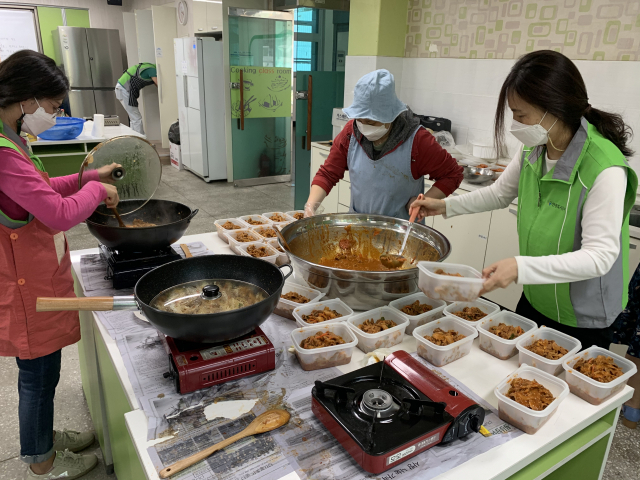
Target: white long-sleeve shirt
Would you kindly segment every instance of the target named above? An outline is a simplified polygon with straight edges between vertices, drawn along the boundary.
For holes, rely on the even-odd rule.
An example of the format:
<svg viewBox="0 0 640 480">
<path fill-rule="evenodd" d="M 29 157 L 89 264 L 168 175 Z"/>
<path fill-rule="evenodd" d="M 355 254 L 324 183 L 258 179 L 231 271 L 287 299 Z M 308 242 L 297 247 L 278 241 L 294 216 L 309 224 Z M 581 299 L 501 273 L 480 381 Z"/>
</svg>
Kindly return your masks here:
<svg viewBox="0 0 640 480">
<path fill-rule="evenodd" d="M 599 174 L 594 182 L 585 202 L 582 215 L 582 241 L 580 250 L 563 254 L 538 257 L 517 256 L 518 276 L 517 283 L 530 285 L 574 282 L 601 276 L 608 272 L 619 255 L 627 177 L 626 168 L 614 166 L 606 169 Z M 493 210 L 507 207 L 518 195 L 522 148 L 493 185 L 462 195 L 449 197 L 445 200 L 447 217 Z M 546 157 L 547 173 L 555 166 L 558 160 L 550 160 Z"/>
</svg>

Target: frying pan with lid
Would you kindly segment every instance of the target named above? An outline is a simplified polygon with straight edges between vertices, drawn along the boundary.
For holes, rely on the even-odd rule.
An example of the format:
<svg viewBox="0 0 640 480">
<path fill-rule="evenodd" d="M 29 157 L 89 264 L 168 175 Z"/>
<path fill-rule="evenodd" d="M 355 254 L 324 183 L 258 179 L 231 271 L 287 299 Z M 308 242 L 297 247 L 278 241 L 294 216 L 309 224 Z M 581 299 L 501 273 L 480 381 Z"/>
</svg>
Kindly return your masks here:
<svg viewBox="0 0 640 480">
<path fill-rule="evenodd" d="M 36 311 L 101 311 L 139 308 L 154 327 L 167 336 L 192 342 L 207 343 L 215 343 L 229 340 L 247 334 L 263 323 L 274 310 L 280 298 L 285 279 L 289 277 L 293 271 L 290 265 L 276 266 L 268 262 L 250 257 L 230 255 L 212 255 L 182 259 L 165 264 L 147 273 L 136 282 L 133 296 L 69 298 L 37 298 Z M 185 314 L 162 311 L 150 305 L 153 299 L 160 293 L 174 286 L 205 279 L 224 279 L 241 281 L 257 286 L 266 292 L 267 298 L 249 306 L 233 310 L 209 314 Z M 281 270 L 289 267 L 289 271 L 285 276 Z M 203 296 L 209 295 L 211 291 L 203 292 Z"/>
</svg>

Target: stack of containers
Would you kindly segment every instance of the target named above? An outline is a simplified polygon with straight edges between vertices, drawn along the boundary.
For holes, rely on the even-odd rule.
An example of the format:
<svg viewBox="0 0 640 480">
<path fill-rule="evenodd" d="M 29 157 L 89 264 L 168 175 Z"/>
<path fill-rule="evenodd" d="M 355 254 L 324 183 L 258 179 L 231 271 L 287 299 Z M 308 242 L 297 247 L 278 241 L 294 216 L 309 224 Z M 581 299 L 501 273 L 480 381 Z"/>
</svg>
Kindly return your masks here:
<svg viewBox="0 0 640 480">
<path fill-rule="evenodd" d="M 244 229 L 228 231 L 226 234 L 230 248 L 237 255 L 241 255 L 239 248 L 239 246 L 245 243 L 251 243 L 249 242 L 240 242 L 235 238 L 241 233 L 246 233 L 253 238 L 252 242 L 260 242 L 261 244 L 262 237 L 249 228 L 244 228 Z"/>
<path fill-rule="evenodd" d="M 221 219 L 214 222 L 219 238 L 223 240 L 226 243 L 230 243 L 227 237 L 227 233 L 234 230 L 228 230 L 222 227 L 225 223 L 230 222 L 236 226 L 240 227 L 240 229 L 246 229 L 247 225 L 239 219 L 235 218 L 230 218 L 226 219 Z"/>
<path fill-rule="evenodd" d="M 608 350 L 595 346 L 593 346 L 563 361 L 562 365 L 566 372 L 566 380 L 572 393 L 594 405 L 598 405 L 605 401 L 622 390 L 627 383 L 629 378 L 637 372 L 637 368 L 634 363 Z M 576 362 L 580 359 L 586 359 L 595 358 L 600 355 L 612 358 L 617 365 L 622 369 L 623 375 L 608 383 L 599 382 L 577 371 L 573 368 Z"/>
<path fill-rule="evenodd" d="M 502 311 L 490 316 L 486 317 L 480 321 L 477 327 L 479 334 L 479 345 L 480 349 L 502 360 L 506 360 L 518 353 L 517 344 L 521 337 L 516 337 L 512 339 L 504 339 L 490 332 L 490 327 L 497 326 L 501 323 L 511 326 L 520 327 L 525 331 L 522 336 L 537 330 L 537 324 L 533 321 L 509 311 Z"/>
<path fill-rule="evenodd" d="M 416 328 L 425 324 L 438 319 L 444 316 L 444 309 L 447 305 L 445 301 L 441 300 L 436 300 L 428 298 L 425 294 L 420 292 L 392 301 L 388 305 L 406 315 L 410 322 L 406 329 L 405 333 L 408 335 L 412 334 Z M 432 307 L 430 311 L 417 315 L 409 315 L 403 312 L 402 312 L 402 308 L 415 302 L 418 301 L 422 304 L 426 304 Z"/>
<path fill-rule="evenodd" d="M 285 282 L 284 286 L 282 290 L 282 295 L 294 292 L 299 294 L 309 299 L 309 303 L 303 304 L 298 303 L 282 298 L 280 298 L 276 307 L 274 313 L 290 320 L 295 320 L 293 313 L 294 309 L 303 305 L 314 304 L 321 300 L 324 295 L 325 294 L 315 290 L 304 286 L 289 282 Z"/>
<path fill-rule="evenodd" d="M 569 393 L 569 387 L 566 382 L 550 374 L 529 366 L 522 366 L 506 378 L 495 388 L 494 392 L 498 400 L 499 418 L 518 428 L 528 434 L 534 434 L 545 424 L 556 410 L 560 403 Z M 548 389 L 556 399 L 543 410 L 537 411 L 520 404 L 507 397 L 512 381 L 516 377 L 536 381 Z"/>
<path fill-rule="evenodd" d="M 348 326 L 352 329 L 358 341 L 358 348 L 365 353 L 368 353 L 381 348 L 389 348 L 402 342 L 405 331 L 410 322 L 408 316 L 389 306 L 384 306 L 372 310 L 351 316 L 347 321 Z M 395 322 L 396 326 L 379 332 L 374 334 L 370 334 L 363 331 L 359 327 L 366 319 L 375 321 L 383 317 L 387 320 L 391 320 Z"/>
<path fill-rule="evenodd" d="M 315 303 L 311 303 L 296 307 L 293 311 L 293 315 L 297 323 L 300 327 L 319 326 L 343 322 L 349 319 L 354 314 L 353 310 L 340 299 L 330 299 L 328 300 L 320 301 Z M 329 320 L 316 324 L 311 324 L 303 320 L 302 316 L 311 314 L 315 310 L 323 310 L 326 308 L 335 311 L 342 316 L 335 319 Z"/>
<path fill-rule="evenodd" d="M 344 322 L 325 325 L 319 325 L 296 329 L 291 332 L 291 338 L 295 351 L 295 353 L 302 368 L 307 371 L 332 367 L 347 364 L 351 361 L 352 356 L 357 340 L 351 331 Z M 308 349 L 302 348 L 300 345 L 303 340 L 311 336 L 315 335 L 320 332 L 330 332 L 343 338 L 344 344 L 327 347 Z"/>
<path fill-rule="evenodd" d="M 500 311 L 500 307 L 492 302 L 487 301 L 483 299 L 479 299 L 469 302 L 455 302 L 445 307 L 443 311 L 445 315 L 453 317 L 463 321 L 468 325 L 476 327 L 483 321 L 491 317 Z M 463 310 L 466 307 L 478 307 L 486 316 L 476 321 L 471 321 L 465 320 L 453 313 Z"/>
<path fill-rule="evenodd" d="M 536 330 L 521 336 L 516 344 L 519 354 L 519 364 L 532 366 L 550 374 L 556 376 L 563 371 L 562 364 L 564 360 L 571 357 L 581 349 L 581 345 L 580 341 L 570 336 L 551 328 L 543 326 Z M 560 346 L 568 350 L 568 353 L 561 358 L 556 360 L 551 360 L 536 354 L 526 348 L 537 340 L 550 340 L 554 341 Z"/>
<path fill-rule="evenodd" d="M 430 298 L 442 300 L 449 302 L 466 301 L 472 301 L 478 298 L 483 285 L 483 281 L 481 273 L 470 267 L 464 265 L 422 261 L 418 262 L 419 276 L 418 286 L 423 293 Z M 434 273 L 441 270 L 445 273 L 443 274 Z"/>
<path fill-rule="evenodd" d="M 470 353 L 474 339 L 478 336 L 477 330 L 467 322 L 455 317 L 448 316 L 431 322 L 416 328 L 413 332 L 413 336 L 417 339 L 417 354 L 434 365 L 440 367 L 448 364 L 465 356 Z M 439 328 L 446 332 L 450 330 L 456 331 L 460 334 L 466 337 L 447 346 L 440 346 L 433 343 L 426 339 L 425 336 L 432 336 L 435 328 Z"/>
</svg>

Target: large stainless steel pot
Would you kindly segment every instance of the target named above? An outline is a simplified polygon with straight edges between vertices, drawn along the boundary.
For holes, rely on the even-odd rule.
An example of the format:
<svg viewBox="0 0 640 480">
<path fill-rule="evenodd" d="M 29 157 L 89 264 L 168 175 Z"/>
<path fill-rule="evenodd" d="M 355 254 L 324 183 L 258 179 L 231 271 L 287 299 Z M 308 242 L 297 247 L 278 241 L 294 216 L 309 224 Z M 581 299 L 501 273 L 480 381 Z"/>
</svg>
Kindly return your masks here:
<svg viewBox="0 0 640 480">
<path fill-rule="evenodd" d="M 378 252 L 398 253 L 408 225 L 408 221 L 380 215 L 355 214 L 339 214 L 319 215 L 291 223 L 282 229 L 282 235 L 291 249 L 289 255 L 296 278 L 307 283 L 310 287 L 324 292 L 328 298 L 340 298 L 355 310 L 367 310 L 388 304 L 390 301 L 418 291 L 418 269 L 414 267 L 401 270 L 376 272 L 348 270 L 323 266 L 317 263 L 322 256 L 330 252 L 341 238 L 345 237 L 345 227 L 351 224 L 352 232 L 359 238 L 366 238 Z M 443 234 L 429 227 L 414 223 L 405 251 L 405 257 L 419 260 L 426 254 L 427 246 L 433 247 L 439 254 L 437 261 L 442 261 L 449 255 L 451 248 L 449 241 Z"/>
</svg>

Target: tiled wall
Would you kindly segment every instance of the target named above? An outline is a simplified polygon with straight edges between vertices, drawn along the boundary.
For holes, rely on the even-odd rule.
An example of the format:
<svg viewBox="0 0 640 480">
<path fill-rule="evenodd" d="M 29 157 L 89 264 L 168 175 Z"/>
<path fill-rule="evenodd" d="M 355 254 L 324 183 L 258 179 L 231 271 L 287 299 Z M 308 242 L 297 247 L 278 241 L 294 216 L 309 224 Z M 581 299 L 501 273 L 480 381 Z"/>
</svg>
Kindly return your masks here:
<svg viewBox="0 0 640 480">
<path fill-rule="evenodd" d="M 512 59 L 534 50 L 545 48 L 559 51 L 573 59 L 596 60 L 640 60 L 640 0 L 539 0 L 535 1 L 515 0 L 409 0 L 408 20 L 405 50 L 405 57 L 440 57 L 463 58 Z"/>
<path fill-rule="evenodd" d="M 515 60 L 450 59 L 442 58 L 425 59 L 413 58 L 397 59 L 390 57 L 357 57 L 347 56 L 345 85 L 345 106 L 351 105 L 353 97 L 353 88 L 358 79 L 366 73 L 377 68 L 388 68 L 396 77 L 396 90 L 400 99 L 406 103 L 417 113 L 444 117 L 452 120 L 454 138 L 458 144 L 465 144 L 471 140 L 491 140 L 494 117 L 500 88 Z M 637 153 L 630 162 L 640 175 L 640 89 L 638 80 L 640 76 L 640 62 L 608 62 L 605 70 L 601 62 L 585 61 L 575 61 L 585 80 L 591 104 L 595 107 L 620 113 L 636 134 L 631 145 Z M 518 144 L 511 135 L 507 134 L 506 139 L 511 141 L 509 146 L 513 151 Z"/>
</svg>

